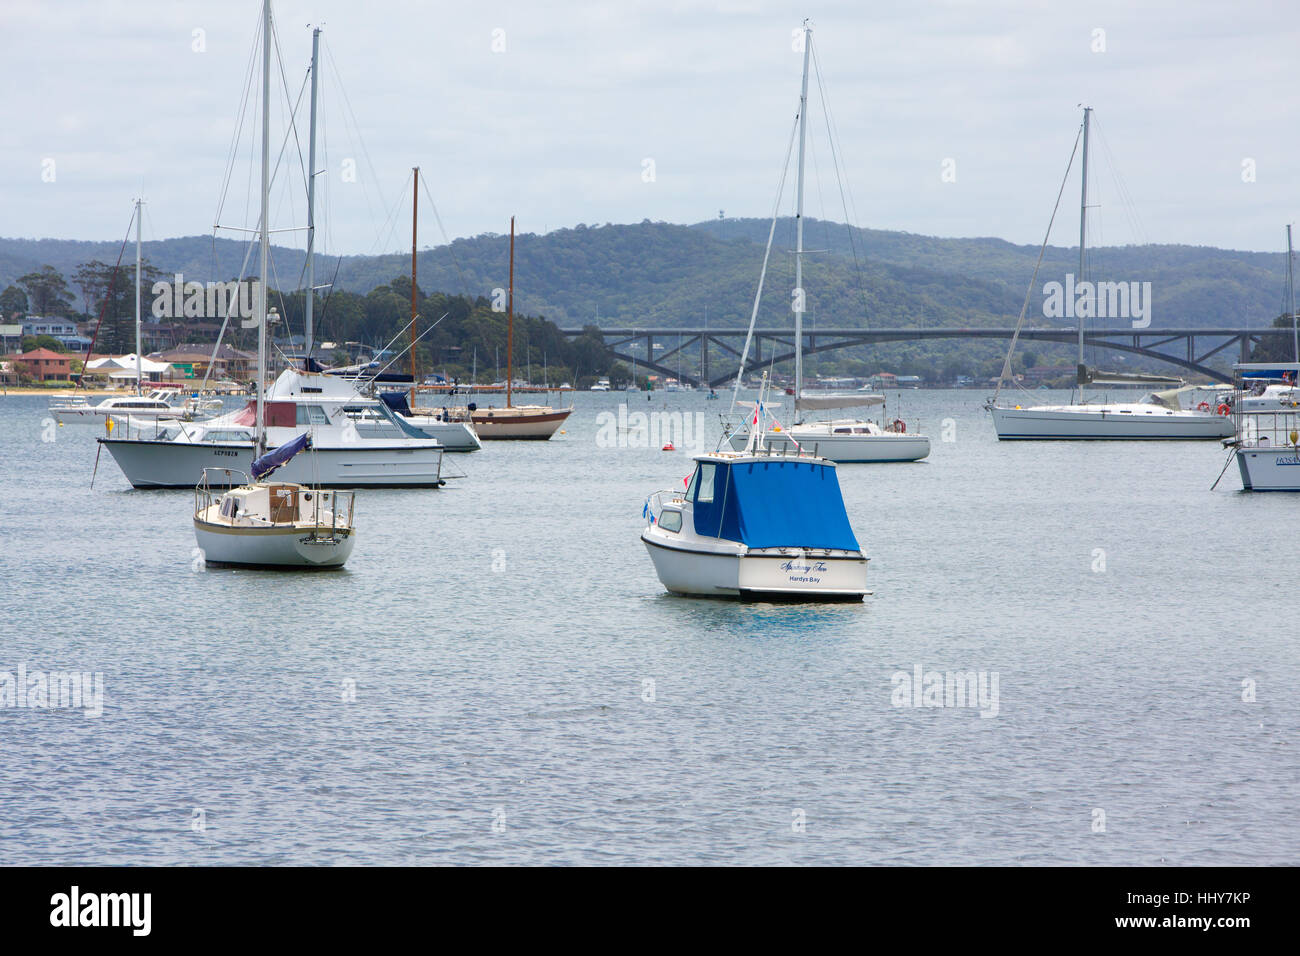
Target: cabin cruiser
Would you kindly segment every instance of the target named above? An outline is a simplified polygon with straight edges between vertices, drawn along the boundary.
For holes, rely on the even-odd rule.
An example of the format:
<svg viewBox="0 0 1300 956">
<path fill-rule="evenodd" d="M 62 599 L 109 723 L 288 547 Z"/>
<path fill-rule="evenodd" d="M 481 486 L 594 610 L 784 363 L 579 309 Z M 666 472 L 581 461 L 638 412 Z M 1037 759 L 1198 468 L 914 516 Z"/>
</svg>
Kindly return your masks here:
<svg viewBox="0 0 1300 956">
<path fill-rule="evenodd" d="M 723 451 L 695 456 L 695 468 L 683 492 L 661 491 L 649 496 L 642 511 L 647 523 L 641 536 L 665 589 L 676 594 L 767 601 L 858 601 L 868 594 L 866 576 L 868 559 L 863 555 L 848 518 L 833 461 L 809 454 L 776 454 L 764 443 L 761 428 L 753 432 L 748 447 L 743 452 Z"/>
<path fill-rule="evenodd" d="M 438 441 L 403 421 L 382 402 L 358 394 L 353 386 L 339 377 L 287 368 L 267 390 L 263 399 L 267 448 L 277 448 L 308 432 L 312 435 L 314 454 L 297 458 L 285 465 L 285 481 L 329 487 L 437 487 L 444 483 L 440 473 L 444 448 Z M 203 422 L 189 423 L 177 420 L 159 420 L 150 427 L 128 427 L 124 436 L 99 438 L 135 488 L 193 488 L 205 469 L 249 470 L 254 459 L 258 399 L 253 398 L 244 408 Z M 373 414 L 372 420 L 360 425 L 353 417 Z"/>
<path fill-rule="evenodd" d="M 92 405 L 84 396 L 60 396 L 50 403 L 49 411 L 60 424 L 86 424 L 103 425 L 107 418 L 112 417 L 124 419 L 129 416 L 140 419 L 176 418 L 183 410 L 172 405 L 169 400 L 175 393 L 167 390 L 158 389 L 144 396 L 134 394 L 110 397 Z"/>
<path fill-rule="evenodd" d="M 764 448 L 743 452 L 718 452 L 695 457 L 696 467 L 684 492 L 659 492 L 648 499 L 644 511 L 648 522 L 641 536 L 665 589 L 676 594 L 768 601 L 860 601 L 867 593 L 867 559 L 862 553 L 847 516 L 832 461 L 808 455 L 778 455 Z"/>
<path fill-rule="evenodd" d="M 1281 389 L 1291 388 L 1300 369 L 1300 362 L 1290 363 L 1245 363 L 1234 366 L 1237 379 L 1236 412 L 1233 417 L 1236 427 L 1234 439 L 1230 441 L 1245 491 L 1300 491 L 1300 409 L 1279 398 L 1275 407 L 1249 405 L 1249 399 L 1266 397 L 1272 388 L 1280 389 L 1274 395 L 1284 394 Z M 1276 383 L 1258 391 L 1258 383 L 1269 381 Z"/>
</svg>

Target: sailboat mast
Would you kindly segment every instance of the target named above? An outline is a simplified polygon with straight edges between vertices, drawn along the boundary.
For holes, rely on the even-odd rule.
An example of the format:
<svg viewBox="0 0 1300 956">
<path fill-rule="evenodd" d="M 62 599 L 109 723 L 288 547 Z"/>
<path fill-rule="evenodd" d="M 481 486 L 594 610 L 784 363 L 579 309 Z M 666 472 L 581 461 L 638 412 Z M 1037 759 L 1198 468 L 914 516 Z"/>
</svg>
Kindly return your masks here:
<svg viewBox="0 0 1300 956">
<path fill-rule="evenodd" d="M 1086 220 L 1088 176 L 1088 144 L 1091 108 L 1085 107 L 1083 124 L 1080 222 L 1079 265 L 1077 281 L 1081 283 L 1085 278 Z M 1084 374 L 1083 367 L 1085 363 L 1084 348 L 1084 322 L 1078 320 L 1078 346 L 1079 384 L 1082 388 Z"/>
<path fill-rule="evenodd" d="M 417 240 L 419 167 L 413 167 L 413 205 L 412 228 L 411 279 L 410 314 L 410 361 L 412 381 L 410 391 L 410 407 L 414 410 L 416 391 L 416 360 L 415 349 L 416 343 L 417 293 L 416 289 L 417 275 Z"/>
<path fill-rule="evenodd" d="M 309 369 L 314 343 L 314 238 L 315 232 L 314 199 L 315 195 L 318 83 L 319 28 L 314 28 L 312 43 L 309 144 L 307 230 L 306 279 L 304 371 Z"/>
<path fill-rule="evenodd" d="M 802 325 L 804 301 L 802 274 L 803 234 L 803 217 L 807 99 L 812 30 L 810 21 L 804 20 L 804 57 L 799 112 L 799 143 L 797 181 L 795 274 L 795 371 L 794 401 L 797 417 L 797 406 L 802 393 L 803 367 L 803 356 Z"/>
<path fill-rule="evenodd" d="M 1288 307 L 1293 323 L 1293 337 L 1295 361 L 1300 364 L 1300 328 L 1297 324 L 1296 310 L 1294 292 L 1293 265 L 1292 226 L 1287 224 L 1287 247 L 1288 253 L 1287 270 Z"/>
<path fill-rule="evenodd" d="M 143 364 L 140 360 L 140 204 L 144 201 L 136 198 L 135 203 L 135 394 L 140 395 L 140 368 Z M 1287 235 L 1291 235 L 1291 226 L 1287 226 Z"/>
<path fill-rule="evenodd" d="M 513 276 L 515 232 L 515 217 L 512 215 L 509 252 L 508 310 L 507 363 L 507 381 L 506 386 L 507 408 L 511 407 L 512 399 L 513 353 Z"/>
<path fill-rule="evenodd" d="M 263 9 L 262 122 L 260 233 L 260 292 L 257 303 L 258 349 L 256 428 L 254 459 L 266 452 L 265 416 L 265 385 L 267 350 L 267 302 L 269 291 L 269 193 L 270 159 L 269 114 L 271 79 L 270 71 L 271 29 L 270 0 L 264 0 Z"/>
</svg>

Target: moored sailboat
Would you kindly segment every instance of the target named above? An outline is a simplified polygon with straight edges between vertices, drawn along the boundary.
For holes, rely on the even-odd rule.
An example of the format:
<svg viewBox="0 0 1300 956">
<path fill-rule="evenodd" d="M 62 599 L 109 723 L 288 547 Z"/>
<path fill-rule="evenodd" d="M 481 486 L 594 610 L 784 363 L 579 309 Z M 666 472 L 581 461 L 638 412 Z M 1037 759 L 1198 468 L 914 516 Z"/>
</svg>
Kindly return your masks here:
<svg viewBox="0 0 1300 956">
<path fill-rule="evenodd" d="M 1000 401 L 1003 388 L 1012 381 L 1012 360 L 1038 272 L 1037 264 L 994 394 L 988 405 L 999 440 L 1161 440 L 1226 438 L 1233 434 L 1233 425 L 1220 408 L 1182 408 L 1173 398 L 1185 383 L 1180 378 L 1143 374 L 1106 372 L 1089 368 L 1085 362 L 1085 333 L 1083 320 L 1078 325 L 1077 401 L 1069 404 L 1005 404 Z M 1085 282 L 1087 225 L 1088 156 L 1091 107 L 1085 107 L 1080 135 L 1082 142 L 1079 262 L 1080 295 L 1085 295 L 1093 286 Z M 1084 397 L 1085 385 L 1136 385 L 1163 386 L 1165 391 L 1152 393 L 1139 402 L 1087 402 Z M 1050 225 L 1038 258 L 1040 263 L 1052 230 Z"/>
<path fill-rule="evenodd" d="M 466 408 L 479 438 L 486 440 L 549 440 L 572 413 L 574 407 L 556 408 L 545 405 L 517 405 L 513 403 L 513 290 L 515 223 L 513 216 L 511 222 L 508 294 L 506 404 L 503 409 L 494 406 Z"/>
<path fill-rule="evenodd" d="M 253 480 L 229 469 L 206 469 L 195 490 L 194 526 L 196 539 L 206 564 L 262 568 L 334 569 L 343 567 L 355 546 L 354 491 L 329 491 L 296 483 L 267 481 L 272 472 L 301 452 L 310 449 L 310 435 L 305 435 L 259 458 L 253 464 Z"/>
<path fill-rule="evenodd" d="M 815 410 L 848 409 L 884 405 L 883 395 L 811 395 L 804 391 L 803 347 L 803 314 L 806 297 L 803 279 L 803 221 L 806 124 L 809 72 L 812 47 L 812 26 L 805 20 L 803 69 L 798 118 L 799 143 L 796 196 L 796 230 L 794 306 L 795 330 L 794 416 L 790 425 L 783 431 L 773 429 L 764 439 L 773 451 L 782 452 L 815 447 L 815 453 L 838 463 L 893 462 L 917 461 L 928 456 L 931 449 L 928 437 L 916 433 L 908 434 L 906 424 L 899 418 L 886 427 L 864 419 L 841 419 L 829 421 L 802 418 L 801 413 Z M 746 448 L 755 423 L 746 421 L 731 430 L 727 439 L 733 449 Z M 748 336 L 735 383 L 737 391 L 744 372 L 749 344 Z M 750 322 L 750 337 L 758 314 L 758 298 L 763 290 L 761 278 Z"/>
</svg>

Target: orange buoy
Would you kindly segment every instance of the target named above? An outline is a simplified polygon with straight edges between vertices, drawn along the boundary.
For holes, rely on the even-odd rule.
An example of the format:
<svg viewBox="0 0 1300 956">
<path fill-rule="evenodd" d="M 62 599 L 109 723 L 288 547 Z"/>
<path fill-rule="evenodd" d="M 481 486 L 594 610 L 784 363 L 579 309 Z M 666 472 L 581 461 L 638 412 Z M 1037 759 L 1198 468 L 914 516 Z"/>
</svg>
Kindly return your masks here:
<svg viewBox="0 0 1300 956">
<path fill-rule="evenodd" d="M 1219 415 L 1224 416 L 1228 415 L 1231 411 L 1230 406 L 1226 403 L 1220 403 L 1216 410 Z"/>
</svg>

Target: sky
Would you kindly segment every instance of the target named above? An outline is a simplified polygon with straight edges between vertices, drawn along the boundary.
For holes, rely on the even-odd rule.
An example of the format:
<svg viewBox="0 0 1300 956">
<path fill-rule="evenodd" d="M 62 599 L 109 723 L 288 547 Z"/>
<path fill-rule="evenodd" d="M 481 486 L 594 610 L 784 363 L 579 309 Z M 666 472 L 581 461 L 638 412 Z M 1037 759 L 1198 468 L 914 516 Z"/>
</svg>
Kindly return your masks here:
<svg viewBox="0 0 1300 956">
<path fill-rule="evenodd" d="M 1041 243 L 1086 104 L 1094 108 L 1089 244 L 1179 243 L 1265 251 L 1285 249 L 1285 224 L 1300 222 L 1300 112 L 1292 64 L 1300 44 L 1300 11 L 1288 0 L 1145 2 L 747 2 L 454 2 L 279 0 L 272 5 L 282 66 L 274 65 L 273 154 L 285 137 L 286 94 L 297 99 L 309 64 L 312 25 L 323 28 L 318 247 L 323 253 L 364 254 L 410 248 L 410 167 L 422 167 L 420 246 L 510 228 L 540 233 L 572 225 L 771 216 L 797 105 L 802 58 L 793 41 L 804 16 L 812 19 L 817 68 L 810 90 L 807 215 L 920 234 Z M 145 239 L 211 234 L 214 225 L 253 227 L 256 213 L 255 113 L 240 111 L 261 16 L 259 0 L 5 0 L 0 6 L 0 57 L 6 77 L 0 124 L 0 237 L 121 240 L 136 196 L 146 199 Z M 291 140 L 277 183 L 271 226 L 292 231 L 306 222 L 302 166 Z M 1052 242 L 1077 242 L 1079 168 L 1075 166 Z M 305 158 L 308 113 L 304 104 L 296 128 Z M 223 193 L 227 162 L 236 141 L 239 160 Z M 793 169 L 779 208 L 793 208 Z M 831 151 L 821 90 L 838 140 Z M 301 233 L 282 232 L 276 242 L 302 245 Z"/>
</svg>

